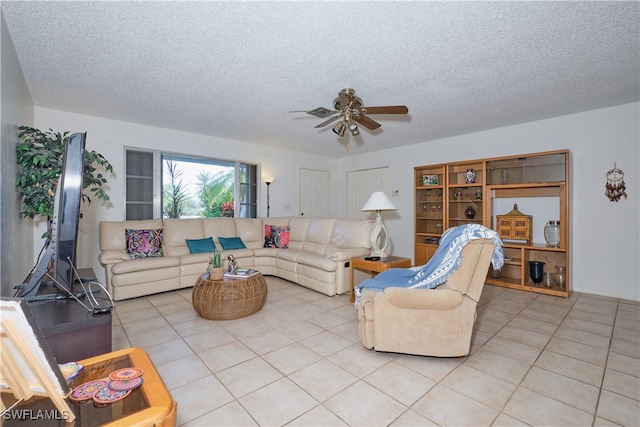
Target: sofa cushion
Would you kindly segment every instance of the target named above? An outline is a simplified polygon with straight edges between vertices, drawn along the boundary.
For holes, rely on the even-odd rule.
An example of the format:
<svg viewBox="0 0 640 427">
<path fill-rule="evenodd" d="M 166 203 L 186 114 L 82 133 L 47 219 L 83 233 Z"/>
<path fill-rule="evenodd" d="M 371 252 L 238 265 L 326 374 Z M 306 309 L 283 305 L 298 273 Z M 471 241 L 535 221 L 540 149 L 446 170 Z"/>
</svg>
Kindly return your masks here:
<svg viewBox="0 0 640 427">
<path fill-rule="evenodd" d="M 204 272 L 208 266 L 210 254 L 208 253 L 195 253 L 193 254 L 185 255 L 178 257 L 180 266 L 186 265 L 197 264 L 201 264 L 203 269 L 201 270 Z"/>
<path fill-rule="evenodd" d="M 168 218 L 164 220 L 164 247 L 166 256 L 180 256 L 189 254 L 190 252 L 186 242 L 187 239 L 201 239 L 207 236 L 213 236 L 213 234 L 204 232 L 203 225 L 203 220 L 199 218 L 177 219 Z"/>
<path fill-rule="evenodd" d="M 235 218 L 235 226 L 236 232 L 235 236 L 240 237 L 247 248 L 258 248 L 263 247 L 264 235 L 263 223 L 262 218 Z"/>
<path fill-rule="evenodd" d="M 368 221 L 347 219 L 336 219 L 330 240 L 331 245 L 340 248 L 344 248 L 348 249 L 353 248 L 370 248 L 370 237 L 373 224 L 372 221 Z"/>
<path fill-rule="evenodd" d="M 301 252 L 296 258 L 296 262 L 299 264 L 305 265 L 317 268 L 326 271 L 331 272 L 336 271 L 337 267 L 337 263 L 334 261 L 329 259 L 323 255 L 305 252 Z"/>
<path fill-rule="evenodd" d="M 235 223 L 234 218 L 221 218 L 206 218 L 202 219 L 204 235 L 200 237 L 209 236 L 213 236 L 216 245 L 219 241 L 219 237 L 230 237 L 239 236 L 236 232 L 236 227 Z"/>
<path fill-rule="evenodd" d="M 286 261 L 296 262 L 297 257 L 304 252 L 301 252 L 303 251 L 288 249 L 290 250 L 277 250 L 275 256 L 279 259 L 288 260 Z"/>
<path fill-rule="evenodd" d="M 223 237 L 219 237 L 219 241 L 223 249 L 225 250 L 246 249 L 246 246 L 240 237 L 231 237 L 227 238 Z"/>
<path fill-rule="evenodd" d="M 288 226 L 279 226 L 266 224 L 264 231 L 264 248 L 288 248 L 289 241 L 290 227 Z"/>
<path fill-rule="evenodd" d="M 178 258 L 174 257 L 155 257 L 157 258 L 136 259 L 118 263 L 112 265 L 112 271 L 114 275 L 129 273 L 133 273 L 145 271 L 156 270 L 171 267 L 178 267 L 180 262 Z"/>
<path fill-rule="evenodd" d="M 312 218 L 296 217 L 292 217 L 289 222 L 290 230 L 290 234 L 289 249 L 302 250 L 302 246 L 304 242 L 307 231 Z"/>
<path fill-rule="evenodd" d="M 157 229 L 125 229 L 125 233 L 126 249 L 131 259 L 158 257 L 163 256 L 162 243 L 162 236 L 163 228 Z"/>
<path fill-rule="evenodd" d="M 312 218 L 309 224 L 302 248 L 303 251 L 316 253 L 317 254 L 324 254 L 325 249 L 329 243 L 335 221 L 335 218 Z"/>
<path fill-rule="evenodd" d="M 199 239 L 185 239 L 190 253 L 191 254 L 216 252 L 217 250 L 214 242 L 212 236 L 207 238 Z"/>
</svg>

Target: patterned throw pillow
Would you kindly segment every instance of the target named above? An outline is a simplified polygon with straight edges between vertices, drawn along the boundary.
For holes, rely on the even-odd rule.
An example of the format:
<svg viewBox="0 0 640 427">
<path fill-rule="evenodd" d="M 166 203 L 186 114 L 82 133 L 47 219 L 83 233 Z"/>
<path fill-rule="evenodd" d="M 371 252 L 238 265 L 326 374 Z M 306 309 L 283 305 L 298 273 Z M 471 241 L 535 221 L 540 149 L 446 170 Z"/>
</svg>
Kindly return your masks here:
<svg viewBox="0 0 640 427">
<path fill-rule="evenodd" d="M 264 247 L 271 248 L 288 248 L 290 232 L 290 226 L 283 226 L 265 225 L 265 236 Z"/>
<path fill-rule="evenodd" d="M 134 229 L 125 229 L 126 245 L 126 249 L 131 259 L 135 259 L 153 257 L 159 257 L 163 256 L 162 245 L 162 237 L 163 229 L 142 229 L 138 230 Z"/>
</svg>

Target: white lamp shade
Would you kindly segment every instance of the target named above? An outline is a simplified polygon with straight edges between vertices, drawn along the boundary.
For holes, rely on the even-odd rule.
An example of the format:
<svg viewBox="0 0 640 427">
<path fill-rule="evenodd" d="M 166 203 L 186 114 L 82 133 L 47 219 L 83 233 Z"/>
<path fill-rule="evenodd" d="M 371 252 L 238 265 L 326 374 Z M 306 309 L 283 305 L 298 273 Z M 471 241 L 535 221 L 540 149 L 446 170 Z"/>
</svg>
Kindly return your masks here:
<svg viewBox="0 0 640 427">
<path fill-rule="evenodd" d="M 270 184 L 274 182 L 276 179 L 275 177 L 271 176 L 266 176 L 262 178 L 266 184 Z"/>
<path fill-rule="evenodd" d="M 384 192 L 374 192 L 362 208 L 361 211 L 380 211 L 395 210 L 397 209 L 389 199 Z"/>
</svg>

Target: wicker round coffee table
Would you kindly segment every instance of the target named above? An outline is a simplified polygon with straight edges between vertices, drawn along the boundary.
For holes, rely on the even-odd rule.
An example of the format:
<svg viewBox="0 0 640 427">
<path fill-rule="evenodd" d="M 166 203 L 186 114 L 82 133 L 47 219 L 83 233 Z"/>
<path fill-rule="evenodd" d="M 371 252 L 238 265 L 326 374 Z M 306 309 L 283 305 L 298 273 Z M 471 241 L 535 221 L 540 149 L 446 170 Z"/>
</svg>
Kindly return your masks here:
<svg viewBox="0 0 640 427">
<path fill-rule="evenodd" d="M 258 312 L 264 305 L 267 294 L 267 286 L 263 275 L 259 273 L 248 278 L 225 278 L 221 280 L 209 280 L 208 273 L 198 277 L 192 292 L 192 303 L 195 310 L 201 317 L 211 320 L 227 320 L 245 317 Z"/>
</svg>

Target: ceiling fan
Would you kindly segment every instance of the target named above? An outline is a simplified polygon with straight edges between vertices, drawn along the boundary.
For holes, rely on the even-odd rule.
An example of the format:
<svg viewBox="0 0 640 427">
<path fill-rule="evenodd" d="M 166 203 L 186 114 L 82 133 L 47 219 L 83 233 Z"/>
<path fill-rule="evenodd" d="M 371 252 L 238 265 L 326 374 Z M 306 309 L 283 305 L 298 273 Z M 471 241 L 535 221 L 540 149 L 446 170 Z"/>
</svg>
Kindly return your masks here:
<svg viewBox="0 0 640 427">
<path fill-rule="evenodd" d="M 333 127 L 332 131 L 341 137 L 343 137 L 348 129 L 352 136 L 359 135 L 358 123 L 370 130 L 378 129 L 382 125 L 366 115 L 369 114 L 407 114 L 409 109 L 405 106 L 386 106 L 364 107 L 361 98 L 355 95 L 355 90 L 350 88 L 345 88 L 340 91 L 337 98 L 334 99 L 333 104 L 334 110 L 321 107 L 308 111 L 289 111 L 292 112 L 304 112 L 320 118 L 330 117 L 323 122 L 315 126 L 315 128 L 320 128 L 330 124 L 339 119 L 341 120 Z"/>
</svg>

